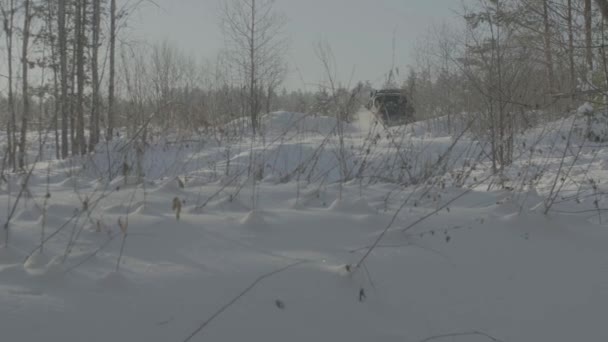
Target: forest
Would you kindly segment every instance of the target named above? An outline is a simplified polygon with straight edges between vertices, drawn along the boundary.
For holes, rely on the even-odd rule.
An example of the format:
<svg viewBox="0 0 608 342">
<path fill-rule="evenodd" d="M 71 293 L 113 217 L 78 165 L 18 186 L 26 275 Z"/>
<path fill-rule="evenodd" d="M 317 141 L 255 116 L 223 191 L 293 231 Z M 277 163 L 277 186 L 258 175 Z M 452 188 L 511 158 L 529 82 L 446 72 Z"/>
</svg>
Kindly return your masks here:
<svg viewBox="0 0 608 342">
<path fill-rule="evenodd" d="M 292 57 L 291 19 L 278 6 L 292 0 L 223 0 L 215 2 L 222 49 L 201 57 L 171 40 L 146 40 L 131 35 L 143 7 L 163 8 L 153 0 L 0 0 L 0 256 L 0 341 L 389 341 L 436 342 L 608 341 L 603 319 L 608 313 L 608 77 L 608 0 L 465 0 L 451 3 L 451 19 L 428 23 L 414 41 L 405 41 L 394 31 L 381 38 L 393 46 L 378 52 L 393 63 L 377 67 L 380 79 L 359 79 L 355 66 L 337 57 L 336 44 L 326 37 L 315 37 L 311 47 L 320 78 L 306 83 Z M 411 118 L 389 126 L 375 97 L 381 89 L 396 91 Z M 374 6 L 407 10 L 422 0 L 403 2 L 381 0 Z M 362 4 L 355 0 L 333 16 L 346 18 Z M 408 59 L 396 53 L 397 44 L 411 47 Z M 365 33 L 352 32 L 353 45 Z M 170 6 L 190 6 L 184 0 Z"/>
</svg>

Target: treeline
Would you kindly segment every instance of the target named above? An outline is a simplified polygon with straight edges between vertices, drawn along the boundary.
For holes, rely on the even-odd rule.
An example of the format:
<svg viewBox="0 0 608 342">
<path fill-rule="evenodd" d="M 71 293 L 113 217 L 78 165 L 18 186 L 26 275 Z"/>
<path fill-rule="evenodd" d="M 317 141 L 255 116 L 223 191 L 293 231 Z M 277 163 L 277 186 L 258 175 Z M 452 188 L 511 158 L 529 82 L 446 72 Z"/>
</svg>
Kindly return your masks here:
<svg viewBox="0 0 608 342">
<path fill-rule="evenodd" d="M 118 3 L 114 0 L 0 0 L 0 8 L 3 24 L 7 92 L 0 95 L 0 122 L 6 133 L 4 147 L 3 169 L 21 170 L 27 165 L 28 136 L 38 133 L 41 153 L 43 143 L 56 145 L 54 157 L 59 158 L 89 153 L 101 142 L 110 140 L 123 132 L 137 136 L 145 145 L 148 129 L 181 130 L 196 133 L 237 118 L 248 117 L 254 132 L 259 124 L 259 114 L 279 109 L 303 112 L 333 113 L 339 102 L 334 98 L 351 95 L 351 90 L 343 87 L 319 88 L 313 91 L 288 91 L 282 86 L 288 67 L 284 56 L 289 46 L 283 31 L 286 21 L 273 7 L 274 2 L 269 0 L 232 0 L 223 2 L 221 28 L 226 40 L 226 47 L 216 58 L 202 62 L 183 53 L 169 42 L 149 44 L 130 40 L 124 29 L 129 26 L 129 18 L 144 1 Z"/>
<path fill-rule="evenodd" d="M 103 104 L 107 135 L 111 138 L 114 127 L 115 103 L 116 44 L 118 31 L 131 9 L 126 7 L 119 10 L 115 0 L 104 1 L 100 0 L 1 0 L 0 4 L 5 42 L 5 57 L 7 93 L 3 102 L 1 118 L 7 134 L 4 162 L 14 169 L 23 169 L 26 161 L 28 134 L 33 128 L 46 131 L 54 131 L 58 157 L 64 158 L 71 154 L 84 154 L 101 140 L 102 102 Z M 107 70 L 109 74 L 107 83 L 102 82 L 102 74 Z M 105 92 L 101 89 L 104 84 L 108 87 Z M 107 30 L 101 23 L 109 23 Z"/>
<path fill-rule="evenodd" d="M 199 62 L 166 42 L 150 46 L 129 40 L 123 29 L 128 26 L 130 16 L 142 2 L 130 2 L 117 6 L 116 0 L 0 0 L 0 11 L 3 21 L 6 90 L 1 99 L 0 121 L 6 132 L 4 163 L 14 170 L 25 168 L 29 132 L 37 132 L 56 144 L 56 159 L 88 153 L 101 141 L 110 140 L 123 130 L 145 141 L 148 128 L 197 132 L 237 118 L 247 117 L 254 132 L 259 127 L 259 114 L 279 109 L 337 115 L 343 103 L 353 104 L 353 96 L 363 105 L 371 87 L 369 82 L 346 86 L 330 82 L 312 91 L 286 91 L 282 85 L 289 67 L 284 54 L 289 49 L 284 30 L 287 20 L 274 10 L 272 0 L 232 0 L 223 2 L 221 28 L 226 40 L 225 48 L 215 59 Z M 461 19 L 459 25 L 434 27 L 417 43 L 415 61 L 405 74 L 394 68 L 387 77 L 387 86 L 403 86 L 413 103 L 418 118 L 446 116 L 448 129 L 454 132 L 460 112 L 474 117 L 472 130 L 490 143 L 492 159 L 497 170 L 512 161 L 513 135 L 532 124 L 541 117 L 530 113 L 563 114 L 586 100 L 604 106 L 608 80 L 606 41 L 607 30 L 600 6 L 604 0 L 470 0 L 457 10 Z M 328 54 L 319 56 L 331 82 L 332 72 Z"/>
<path fill-rule="evenodd" d="M 608 89 L 608 69 L 606 48 L 607 26 L 599 5 L 606 1 L 578 0 L 471 0 L 457 10 L 461 19 L 454 25 L 443 25 L 432 28 L 417 44 L 416 64 L 405 75 L 404 85 L 411 92 L 418 115 L 423 117 L 446 116 L 448 129 L 453 130 L 455 116 L 464 113 L 475 118 L 471 124 L 480 138 L 491 145 L 491 156 L 496 171 L 510 164 L 513 158 L 513 136 L 539 120 L 569 112 L 586 100 L 602 107 L 606 104 L 605 94 Z"/>
</svg>

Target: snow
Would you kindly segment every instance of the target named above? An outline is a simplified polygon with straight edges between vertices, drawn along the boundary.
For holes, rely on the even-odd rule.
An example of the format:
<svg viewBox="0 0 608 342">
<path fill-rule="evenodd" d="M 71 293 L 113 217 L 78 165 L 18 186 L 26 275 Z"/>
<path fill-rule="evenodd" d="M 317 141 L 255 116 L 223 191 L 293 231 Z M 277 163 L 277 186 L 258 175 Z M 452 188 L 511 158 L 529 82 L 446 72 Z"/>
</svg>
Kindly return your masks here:
<svg viewBox="0 0 608 342">
<path fill-rule="evenodd" d="M 23 265 L 25 269 L 33 270 L 45 268 L 49 264 L 51 260 L 49 256 L 45 254 L 38 251 L 33 254 L 27 258 Z"/>
<path fill-rule="evenodd" d="M 342 199 L 338 198 L 330 205 L 329 210 L 339 212 L 357 214 L 361 215 L 368 214 L 375 214 L 376 212 L 365 200 L 361 198 L 355 199 Z"/>
<path fill-rule="evenodd" d="M 267 226 L 267 224 L 262 214 L 258 211 L 254 210 L 255 211 L 250 211 L 244 218 L 240 220 L 240 223 L 245 226 L 248 226 L 252 228 L 261 228 Z"/>
<path fill-rule="evenodd" d="M 593 113 L 593 105 L 588 102 L 586 102 L 580 106 L 577 110 L 577 113 L 581 115 L 587 115 Z"/>
<path fill-rule="evenodd" d="M 585 126 L 584 120 L 574 116 L 533 127 L 515 138 L 517 160 L 498 178 L 490 178 L 491 164 L 486 160 L 476 161 L 484 146 L 471 134 L 456 142 L 442 118 L 384 130 L 363 111 L 358 121 L 346 125 L 343 150 L 334 135 L 335 119 L 280 111 L 263 117 L 264 139 L 245 134 L 231 143 L 228 157 L 225 144 L 207 140 L 185 144 L 166 144 L 175 138 L 155 139 L 143 154 L 143 176 L 120 174 L 122 161 L 135 162 L 136 156 L 124 148 L 127 139 L 99 146 L 98 152 L 80 160 L 56 161 L 45 160 L 36 166 L 27 189 L 33 195 L 20 201 L 10 225 L 10 246 L 0 248 L 0 341 L 183 341 L 213 316 L 192 341 L 417 341 L 444 334 L 479 332 L 484 334 L 447 337 L 441 340 L 461 342 L 489 341 L 484 333 L 502 341 L 608 341 L 604 318 L 608 315 L 608 219 L 605 214 L 608 146 L 588 141 L 579 130 L 567 140 L 571 127 Z M 11 186 L 0 185 L 0 218 L 6 218 L 23 177 L 10 175 Z M 543 212 L 557 175 L 560 192 L 547 215 Z M 387 226 L 388 230 L 360 268 L 354 268 Z M 123 236 L 118 221 L 129 225 L 121 261 L 116 271 Z M 179 221 L 171 207 L 175 197 L 184 205 Z M 41 220 L 48 177 L 50 181 L 46 220 Z M 43 224 L 47 239 L 43 252 L 37 249 Z M 560 176 L 558 172 L 565 148 L 569 148 Z M 103 178 L 112 167 L 114 179 Z"/>
</svg>

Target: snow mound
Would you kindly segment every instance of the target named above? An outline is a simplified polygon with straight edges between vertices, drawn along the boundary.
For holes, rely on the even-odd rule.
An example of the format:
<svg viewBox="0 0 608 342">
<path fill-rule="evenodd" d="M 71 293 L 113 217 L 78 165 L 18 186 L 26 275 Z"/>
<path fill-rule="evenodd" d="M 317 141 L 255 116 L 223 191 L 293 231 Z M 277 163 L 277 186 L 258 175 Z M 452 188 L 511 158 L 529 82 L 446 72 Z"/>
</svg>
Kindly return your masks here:
<svg viewBox="0 0 608 342">
<path fill-rule="evenodd" d="M 28 257 L 23 266 L 27 270 L 33 270 L 42 269 L 46 267 L 53 260 L 49 256 L 45 254 L 40 252 L 37 252 Z"/>
<path fill-rule="evenodd" d="M 3 265 L 18 263 L 22 260 L 18 252 L 11 247 L 2 246 L 1 248 L 0 246 L 0 264 L 5 264 Z"/>
<path fill-rule="evenodd" d="M 69 188 L 80 189 L 82 186 L 81 182 L 77 177 L 71 176 L 73 177 L 69 177 L 64 180 L 60 182 L 55 184 L 56 186 L 60 187 Z"/>
<path fill-rule="evenodd" d="M 292 199 L 290 200 L 289 201 L 289 208 L 292 209 L 297 210 L 301 210 L 306 209 L 306 207 L 301 199 Z"/>
<path fill-rule="evenodd" d="M 267 114 L 262 117 L 262 128 L 266 134 L 271 133 L 281 134 L 287 132 L 296 132 L 303 133 L 305 132 L 321 134 L 325 135 L 330 133 L 336 125 L 336 119 L 332 117 L 291 112 L 280 111 Z"/>
<path fill-rule="evenodd" d="M 500 197 L 498 201 L 496 211 L 501 214 L 509 214 L 523 212 L 533 212 L 539 209 L 543 204 L 545 199 L 539 195 L 535 189 L 531 189 L 525 192 L 511 193 L 507 193 Z"/>
<path fill-rule="evenodd" d="M 365 215 L 375 214 L 377 213 L 363 198 L 358 198 L 353 200 L 344 198 L 340 199 L 338 197 L 330 206 L 328 210 L 336 212 L 349 213 Z"/>
<path fill-rule="evenodd" d="M 151 192 L 160 193 L 168 192 L 171 193 L 182 193 L 183 191 L 183 183 L 179 178 L 175 178 L 162 184 L 156 189 Z"/>
<path fill-rule="evenodd" d="M 303 209 L 309 207 L 327 207 L 326 202 L 325 193 L 320 190 L 319 188 L 315 188 L 315 189 L 303 191 L 298 198 L 294 198 L 289 201 L 291 209 Z"/>
<path fill-rule="evenodd" d="M 132 209 L 122 204 L 118 204 L 116 205 L 109 206 L 104 208 L 104 212 L 111 214 L 120 214 L 124 215 L 128 214 L 131 210 Z"/>
<path fill-rule="evenodd" d="M 207 185 L 213 181 L 217 177 L 214 173 L 209 171 L 205 172 L 205 170 L 200 170 L 195 173 L 190 173 L 185 180 L 185 186 L 190 188 L 197 187 L 201 187 Z"/>
<path fill-rule="evenodd" d="M 68 216 L 72 214 L 76 208 L 73 206 L 62 204 L 53 203 L 48 205 L 47 209 L 47 213 L 59 216 Z"/>
<path fill-rule="evenodd" d="M 594 110 L 592 105 L 588 102 L 586 102 L 580 106 L 577 110 L 577 113 L 581 115 L 588 115 L 592 113 L 593 113 Z"/>
<path fill-rule="evenodd" d="M 185 213 L 193 215 L 199 215 L 203 213 L 204 208 L 201 207 L 196 205 L 190 205 L 192 206 L 188 206 L 181 210 Z"/>
<path fill-rule="evenodd" d="M 160 216 L 160 214 L 159 214 L 161 211 L 154 207 L 148 204 L 144 203 L 143 203 L 132 213 L 147 216 Z"/>
<path fill-rule="evenodd" d="M 125 289 L 129 287 L 129 281 L 121 272 L 114 271 L 107 274 L 98 280 L 98 284 L 101 288 L 109 290 L 121 290 Z"/>
<path fill-rule="evenodd" d="M 125 177 L 124 176 L 120 176 L 115 178 L 110 182 L 110 186 L 113 188 L 118 188 L 126 186 L 132 186 L 139 185 L 141 182 L 141 178 L 131 175 L 129 175 Z"/>
<path fill-rule="evenodd" d="M 264 135 L 281 135 L 287 133 L 309 133 L 327 135 L 333 131 L 337 124 L 335 117 L 312 114 L 294 112 L 278 111 L 262 115 L 260 119 L 260 128 Z M 225 126 L 225 129 L 233 130 L 238 132 L 244 130 L 249 133 L 250 122 L 248 118 L 243 118 L 232 121 Z M 347 130 L 352 130 L 351 125 L 345 124 Z"/>
<path fill-rule="evenodd" d="M 64 274 L 66 270 L 63 261 L 63 257 L 61 256 L 57 256 L 53 258 L 52 258 L 48 264 L 47 263 L 45 275 L 50 276 L 58 276 Z"/>
<path fill-rule="evenodd" d="M 276 184 L 280 183 L 281 180 L 280 179 L 277 175 L 273 174 L 268 174 L 270 175 L 266 175 L 262 180 L 262 182 L 269 184 Z"/>
<path fill-rule="evenodd" d="M 241 225 L 242 225 L 255 228 L 259 228 L 264 227 L 267 225 L 262 215 L 262 214 L 257 211 L 253 210 L 255 211 L 250 211 L 247 215 L 240 220 Z"/>
<path fill-rule="evenodd" d="M 500 218 L 500 221 L 507 223 L 510 229 L 524 233 L 529 238 L 531 234 L 539 236 L 543 239 L 554 238 L 561 238 L 566 236 L 568 230 L 573 227 L 580 226 L 580 221 L 573 223 L 567 216 L 556 214 L 558 215 L 546 215 L 541 211 L 525 211 L 520 214 L 516 213 L 506 215 Z"/>
<path fill-rule="evenodd" d="M 41 184 L 45 184 L 46 183 L 46 179 L 40 177 L 33 173 L 29 175 L 30 176 L 24 175 L 20 180 L 20 184 L 22 184 L 27 183 L 28 187 L 33 187 L 37 186 Z"/>
<path fill-rule="evenodd" d="M 215 210 L 229 212 L 247 212 L 251 210 L 250 208 L 243 203 L 237 198 L 231 196 L 227 196 L 215 201 L 210 202 L 207 206 L 210 210 Z"/>
<path fill-rule="evenodd" d="M 34 207 L 27 209 L 22 210 L 17 214 L 16 219 L 22 221 L 37 221 L 41 218 L 42 214 L 42 212 L 39 208 L 34 206 Z"/>
<path fill-rule="evenodd" d="M 340 264 L 342 265 L 329 264 L 325 263 L 320 265 L 319 269 L 323 270 L 325 272 L 336 275 L 341 277 L 348 276 L 352 275 L 352 271 L 354 267 L 353 265 L 348 265 Z"/>
<path fill-rule="evenodd" d="M 339 166 L 340 158 L 344 157 L 344 166 L 351 171 L 356 166 L 357 152 L 352 149 L 347 149 L 340 151 L 339 147 L 334 145 L 325 145 L 321 147 L 313 143 L 298 141 L 282 141 L 266 146 L 259 146 L 250 150 L 246 150 L 234 156 L 231 161 L 231 174 L 243 174 L 254 158 L 256 164 L 254 169 L 260 171 L 262 177 L 283 183 L 296 178 L 305 179 L 325 179 L 329 182 L 339 181 L 342 177 Z"/>
</svg>

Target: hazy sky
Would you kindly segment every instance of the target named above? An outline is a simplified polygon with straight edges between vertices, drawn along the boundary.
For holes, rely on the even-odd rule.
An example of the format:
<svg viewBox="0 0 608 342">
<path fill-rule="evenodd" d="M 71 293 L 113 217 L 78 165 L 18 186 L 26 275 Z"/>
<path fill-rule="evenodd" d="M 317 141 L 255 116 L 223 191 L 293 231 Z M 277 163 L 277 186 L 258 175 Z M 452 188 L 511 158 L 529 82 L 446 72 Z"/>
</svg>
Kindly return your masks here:
<svg viewBox="0 0 608 342">
<path fill-rule="evenodd" d="M 338 66 L 338 76 L 347 81 L 354 69 L 354 80 L 369 80 L 375 83 L 381 82 L 391 65 L 392 55 L 392 35 L 396 31 L 396 64 L 403 67 L 411 63 L 414 43 L 431 25 L 457 20 L 454 10 L 459 10 L 461 0 L 276 0 L 276 9 L 284 13 L 288 20 L 286 31 L 290 41 L 290 48 L 288 56 L 290 71 L 285 85 L 293 89 L 316 83 L 324 77 L 312 46 L 321 39 L 327 40 L 332 47 Z M 153 0 L 161 7 L 145 4 L 131 19 L 130 35 L 152 42 L 167 39 L 174 42 L 180 49 L 199 58 L 213 58 L 222 47 L 223 39 L 219 25 L 221 20 L 219 9 L 223 0 Z"/>
</svg>

